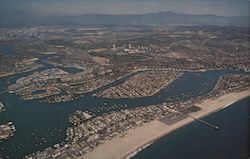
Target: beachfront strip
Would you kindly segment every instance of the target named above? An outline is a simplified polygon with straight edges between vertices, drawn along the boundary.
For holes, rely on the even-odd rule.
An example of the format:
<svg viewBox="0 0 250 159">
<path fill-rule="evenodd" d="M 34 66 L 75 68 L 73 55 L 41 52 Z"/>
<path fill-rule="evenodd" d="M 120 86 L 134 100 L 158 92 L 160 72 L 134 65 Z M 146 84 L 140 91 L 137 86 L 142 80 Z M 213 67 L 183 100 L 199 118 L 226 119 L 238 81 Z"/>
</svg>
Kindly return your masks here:
<svg viewBox="0 0 250 159">
<path fill-rule="evenodd" d="M 182 112 L 188 113 L 196 111 L 200 109 L 194 106 L 189 103 L 181 104 L 172 104 L 167 106 L 165 102 L 163 104 L 131 109 L 127 109 L 116 112 L 106 114 L 92 118 L 86 119 L 86 112 L 75 112 L 74 116 L 69 117 L 75 126 L 68 128 L 67 133 L 67 144 L 63 145 L 56 145 L 51 148 L 46 149 L 44 152 L 36 154 L 33 158 L 47 158 L 51 157 L 58 158 L 74 158 L 79 157 L 90 151 L 96 147 L 104 143 L 117 136 L 121 136 L 125 134 L 127 130 L 135 128 L 140 126 L 153 120 L 158 119 L 169 124 L 176 122 L 179 120 L 183 119 L 183 115 L 172 110 L 173 106 Z"/>
<path fill-rule="evenodd" d="M 160 89 L 164 88 L 170 84 L 173 81 L 180 77 L 180 76 L 184 74 L 176 71 L 153 70 L 151 71 L 147 71 L 141 72 L 135 75 L 127 80 L 123 83 L 117 86 L 111 87 L 110 88 L 96 94 L 95 95 L 99 97 L 108 98 L 136 98 L 140 97 L 151 96 L 158 92 Z"/>
<path fill-rule="evenodd" d="M 43 151 L 32 154 L 25 157 L 31 159 L 64 158 L 81 158 L 85 159 L 94 158 L 106 158 L 110 157 L 119 158 L 125 157 L 139 148 L 151 142 L 175 129 L 193 121 L 193 119 L 188 117 L 189 113 L 198 118 L 223 108 L 244 97 L 249 96 L 249 90 L 250 86 L 248 82 L 250 78 L 250 76 L 234 75 L 228 75 L 224 77 L 221 77 L 213 91 L 206 95 L 186 101 L 181 101 L 169 103 L 165 103 L 130 109 L 126 109 L 101 115 L 102 116 L 95 116 L 85 112 L 79 111 L 76 112 L 69 117 L 74 126 L 68 128 L 67 135 L 66 144 L 58 144 L 48 148 Z M 150 129 L 146 129 L 147 133 L 146 138 L 141 138 L 137 136 L 139 141 L 135 140 L 135 146 L 131 148 L 127 145 L 130 148 L 117 151 L 110 151 L 110 144 L 114 146 L 117 141 L 124 140 L 125 145 L 128 141 L 132 142 L 130 138 L 134 136 L 137 132 L 136 130 L 140 130 L 140 135 L 142 132 L 140 129 L 148 128 L 146 127 L 151 125 Z M 130 132 L 136 131 L 134 134 Z M 152 135 L 149 131 L 153 131 Z M 119 143 L 123 146 L 123 142 Z M 162 131 L 165 132 L 161 134 Z"/>
</svg>

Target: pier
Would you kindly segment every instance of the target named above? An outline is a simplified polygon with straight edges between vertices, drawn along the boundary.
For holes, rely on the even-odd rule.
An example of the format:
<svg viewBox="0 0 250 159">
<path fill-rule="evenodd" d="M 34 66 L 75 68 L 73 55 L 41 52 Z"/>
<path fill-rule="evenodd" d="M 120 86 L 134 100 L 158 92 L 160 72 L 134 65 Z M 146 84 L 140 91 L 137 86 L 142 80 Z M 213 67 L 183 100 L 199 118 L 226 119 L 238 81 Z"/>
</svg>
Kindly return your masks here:
<svg viewBox="0 0 250 159">
<path fill-rule="evenodd" d="M 215 125 L 200 119 L 194 117 L 190 115 L 187 115 L 191 118 L 192 118 L 197 121 L 206 125 L 215 129 L 215 130 L 219 130 L 220 129 L 219 126 Z"/>
<path fill-rule="evenodd" d="M 206 125 L 210 127 L 216 129 L 214 130 L 219 130 L 220 129 L 219 126 L 215 125 L 200 119 L 192 116 L 186 113 L 183 113 L 175 109 L 167 107 L 170 109 L 174 111 L 175 112 L 182 114 L 191 118 L 194 119 L 194 120 Z"/>
</svg>

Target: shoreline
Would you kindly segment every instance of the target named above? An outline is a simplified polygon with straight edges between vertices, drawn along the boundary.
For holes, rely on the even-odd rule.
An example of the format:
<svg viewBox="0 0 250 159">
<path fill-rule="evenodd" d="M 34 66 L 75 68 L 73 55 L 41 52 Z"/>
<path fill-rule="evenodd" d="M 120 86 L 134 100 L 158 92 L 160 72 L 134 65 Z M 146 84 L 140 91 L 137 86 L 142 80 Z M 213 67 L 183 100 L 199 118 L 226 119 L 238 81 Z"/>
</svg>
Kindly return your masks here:
<svg viewBox="0 0 250 159">
<path fill-rule="evenodd" d="M 155 120 L 133 129 L 128 130 L 123 137 L 117 137 L 112 139 L 101 145 L 92 151 L 87 153 L 78 159 L 122 159 L 129 158 L 135 155 L 140 151 L 153 143 L 160 138 L 176 130 L 193 122 L 195 120 L 189 117 L 170 125 L 168 125 L 158 120 Z M 205 99 L 195 104 L 197 106 L 201 108 L 201 110 L 197 112 L 191 113 L 189 114 L 196 118 L 200 118 L 204 117 L 221 110 L 246 97 L 250 96 L 250 90 L 248 90 L 235 93 L 231 93 L 223 95 L 215 99 L 211 98 Z"/>
<path fill-rule="evenodd" d="M 4 73 L 0 75 L 0 78 L 3 78 L 12 76 L 18 74 L 16 72 L 13 72 L 9 73 Z"/>
</svg>

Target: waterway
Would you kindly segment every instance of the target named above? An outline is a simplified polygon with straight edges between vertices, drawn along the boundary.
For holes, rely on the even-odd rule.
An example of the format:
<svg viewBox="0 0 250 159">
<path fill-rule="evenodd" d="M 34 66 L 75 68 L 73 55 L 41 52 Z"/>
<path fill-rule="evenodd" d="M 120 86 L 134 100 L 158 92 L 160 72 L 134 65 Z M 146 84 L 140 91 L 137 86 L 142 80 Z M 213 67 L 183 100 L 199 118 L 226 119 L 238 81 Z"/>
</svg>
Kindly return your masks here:
<svg viewBox="0 0 250 159">
<path fill-rule="evenodd" d="M 250 108 L 250 96 L 233 104 L 229 107 L 213 114 L 203 118 L 203 120 L 213 123 L 220 126 L 220 130 L 217 131 L 198 122 L 194 122 L 184 127 L 179 129 L 168 135 L 163 137 L 145 149 L 140 152 L 135 156 L 131 159 L 150 159 L 154 158 L 159 159 L 187 159 L 185 158 L 195 159 L 247 159 L 249 154 L 248 154 L 250 147 L 249 148 L 250 140 L 249 136 L 250 130 L 250 116 L 249 112 Z"/>
<path fill-rule="evenodd" d="M 97 115 L 99 115 L 106 112 L 116 110 L 112 108 L 113 105 L 126 106 L 130 108 L 155 104 L 177 100 L 187 99 L 205 94 L 211 91 L 221 75 L 230 74 L 245 74 L 247 73 L 237 70 L 210 70 L 212 71 L 200 72 L 186 72 L 182 77 L 175 81 L 169 86 L 153 96 L 133 99 L 105 99 L 92 96 L 94 92 L 85 94 L 83 98 L 69 102 L 53 104 L 42 103 L 38 100 L 24 101 L 20 100 L 15 94 L 0 94 L 0 101 L 5 105 L 6 111 L 0 114 L 0 124 L 3 124 L 9 121 L 13 122 L 17 130 L 14 135 L 14 136 L 0 143 L 0 154 L 2 158 L 18 159 L 33 152 L 40 151 L 45 148 L 64 141 L 66 137 L 66 130 L 70 125 L 68 118 L 70 114 L 77 110 L 89 111 Z M 0 78 L 0 91 L 6 89 L 8 83 L 13 83 L 19 78 L 33 73 L 34 71 L 23 73 L 8 77 Z M 44 62 L 44 59 L 40 59 L 38 62 L 45 65 L 45 66 L 37 70 L 40 71 L 55 67 Z M 124 81 L 127 77 L 122 79 L 101 88 L 99 90 L 118 84 Z"/>
</svg>

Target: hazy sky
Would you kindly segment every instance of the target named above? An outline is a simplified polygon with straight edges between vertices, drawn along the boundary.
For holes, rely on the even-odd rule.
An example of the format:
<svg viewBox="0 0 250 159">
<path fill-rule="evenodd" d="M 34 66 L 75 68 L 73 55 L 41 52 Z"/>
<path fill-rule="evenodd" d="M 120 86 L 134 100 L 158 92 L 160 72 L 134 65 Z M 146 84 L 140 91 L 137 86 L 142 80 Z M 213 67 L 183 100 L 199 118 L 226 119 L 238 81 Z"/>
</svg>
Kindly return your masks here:
<svg viewBox="0 0 250 159">
<path fill-rule="evenodd" d="M 154 12 L 165 11 L 171 11 L 180 13 L 201 14 L 229 15 L 238 16 L 249 16 L 249 0 L 0 0 L 0 16 L 4 16 L 4 14 L 13 14 L 23 12 L 28 12 L 32 14 L 62 15 L 71 15 L 94 14 L 138 14 Z"/>
</svg>

